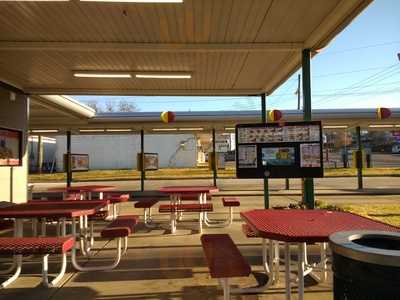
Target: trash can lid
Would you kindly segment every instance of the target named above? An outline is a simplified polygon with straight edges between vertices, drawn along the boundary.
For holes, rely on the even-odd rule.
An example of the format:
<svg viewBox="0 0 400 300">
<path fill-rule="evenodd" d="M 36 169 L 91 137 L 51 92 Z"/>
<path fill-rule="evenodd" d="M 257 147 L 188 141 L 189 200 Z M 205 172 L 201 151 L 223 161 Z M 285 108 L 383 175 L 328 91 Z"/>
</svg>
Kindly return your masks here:
<svg viewBox="0 0 400 300">
<path fill-rule="evenodd" d="M 330 245 L 332 252 L 355 260 L 374 264 L 400 267 L 400 232 L 377 231 L 367 230 L 357 230 L 353 231 L 347 231 L 337 232 L 329 236 Z"/>
</svg>

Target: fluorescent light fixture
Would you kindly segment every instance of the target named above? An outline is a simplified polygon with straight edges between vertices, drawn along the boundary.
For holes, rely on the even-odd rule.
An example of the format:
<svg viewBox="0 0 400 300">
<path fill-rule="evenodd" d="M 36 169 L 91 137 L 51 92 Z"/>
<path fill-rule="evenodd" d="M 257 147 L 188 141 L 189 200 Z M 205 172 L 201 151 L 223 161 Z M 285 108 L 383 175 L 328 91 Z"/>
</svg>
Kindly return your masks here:
<svg viewBox="0 0 400 300">
<path fill-rule="evenodd" d="M 29 132 L 34 133 L 56 133 L 59 131 L 56 129 L 38 129 L 36 130 L 32 130 Z"/>
<path fill-rule="evenodd" d="M 349 127 L 346 125 L 327 125 L 322 127 L 325 129 L 345 129 Z"/>
<path fill-rule="evenodd" d="M 189 79 L 192 77 L 190 73 L 174 72 L 145 72 L 143 73 L 136 73 L 135 76 L 136 78 L 153 79 Z"/>
<path fill-rule="evenodd" d="M 68 0 L 0 0 L 0 2 L 66 2 L 70 0 Z"/>
<path fill-rule="evenodd" d="M 43 137 L 42 136 L 42 141 L 43 143 L 52 144 L 56 144 L 56 140 L 55 138 Z M 39 138 L 36 136 L 30 136 L 28 139 L 29 142 L 38 142 Z"/>
<path fill-rule="evenodd" d="M 396 125 L 394 126 L 396 127 L 400 127 L 400 124 Z"/>
<path fill-rule="evenodd" d="M 131 129 L 106 129 L 106 132 L 130 132 L 133 130 Z"/>
<path fill-rule="evenodd" d="M 200 128 L 200 127 L 198 128 L 179 128 L 179 131 L 203 131 L 204 129 L 205 128 Z"/>
<path fill-rule="evenodd" d="M 122 2 L 141 3 L 183 3 L 183 0 L 79 0 L 82 1 L 88 2 L 86 1 L 95 2 L 117 2 L 115 3 Z"/>
<path fill-rule="evenodd" d="M 156 131 L 160 132 L 167 131 L 177 131 L 177 128 L 153 128 L 152 131 Z"/>
<path fill-rule="evenodd" d="M 94 71 L 77 71 L 73 73 L 74 77 L 81 78 L 132 78 L 132 76 L 130 73 L 122 72 L 112 72 Z"/>
<path fill-rule="evenodd" d="M 104 132 L 104 129 L 80 129 L 79 132 Z"/>
<path fill-rule="evenodd" d="M 368 126 L 371 128 L 391 128 L 395 126 L 392 124 L 372 124 Z"/>
<path fill-rule="evenodd" d="M 236 129 L 233 127 L 225 127 L 225 129 L 224 127 L 225 131 L 233 131 Z"/>
</svg>

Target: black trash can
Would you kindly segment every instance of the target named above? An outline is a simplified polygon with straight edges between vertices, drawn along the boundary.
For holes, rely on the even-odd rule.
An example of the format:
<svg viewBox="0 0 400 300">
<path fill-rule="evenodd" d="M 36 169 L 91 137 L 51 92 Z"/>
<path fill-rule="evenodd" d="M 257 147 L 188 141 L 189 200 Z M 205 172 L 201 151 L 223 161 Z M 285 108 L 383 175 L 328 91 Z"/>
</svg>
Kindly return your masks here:
<svg viewBox="0 0 400 300">
<path fill-rule="evenodd" d="M 333 284 L 334 300 L 400 300 L 400 233 L 381 231 L 348 231 L 336 233 L 330 236 L 330 245 L 333 257 L 332 266 L 334 275 L 333 280 Z"/>
</svg>

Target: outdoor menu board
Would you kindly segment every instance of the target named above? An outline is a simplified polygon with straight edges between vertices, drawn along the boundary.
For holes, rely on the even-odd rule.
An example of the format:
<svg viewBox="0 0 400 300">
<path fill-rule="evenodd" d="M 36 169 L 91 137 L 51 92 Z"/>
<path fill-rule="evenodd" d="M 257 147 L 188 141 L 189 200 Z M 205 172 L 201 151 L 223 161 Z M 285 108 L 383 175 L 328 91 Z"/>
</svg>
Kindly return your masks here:
<svg viewBox="0 0 400 300">
<path fill-rule="evenodd" d="M 5 128 L 0 128 L 0 166 L 21 166 L 22 164 L 21 152 L 22 144 L 22 132 L 18 130 L 11 129 Z"/>
<path fill-rule="evenodd" d="M 323 177 L 322 142 L 321 121 L 310 121 L 308 122 L 264 123 L 258 124 L 238 124 L 236 127 L 236 169 L 238 178 L 290 178 L 313 177 Z"/>
</svg>

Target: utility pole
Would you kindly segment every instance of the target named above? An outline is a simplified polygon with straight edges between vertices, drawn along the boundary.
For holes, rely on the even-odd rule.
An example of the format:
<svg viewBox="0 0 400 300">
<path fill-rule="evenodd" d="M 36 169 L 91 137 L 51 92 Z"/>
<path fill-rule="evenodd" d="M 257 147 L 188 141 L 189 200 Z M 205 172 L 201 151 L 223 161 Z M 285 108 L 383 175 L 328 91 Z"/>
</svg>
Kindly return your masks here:
<svg viewBox="0 0 400 300">
<path fill-rule="evenodd" d="M 298 97 L 298 102 L 297 109 L 300 110 L 301 108 L 301 94 L 300 90 L 301 82 L 301 74 L 298 74 L 298 85 L 296 93 Z"/>
</svg>

